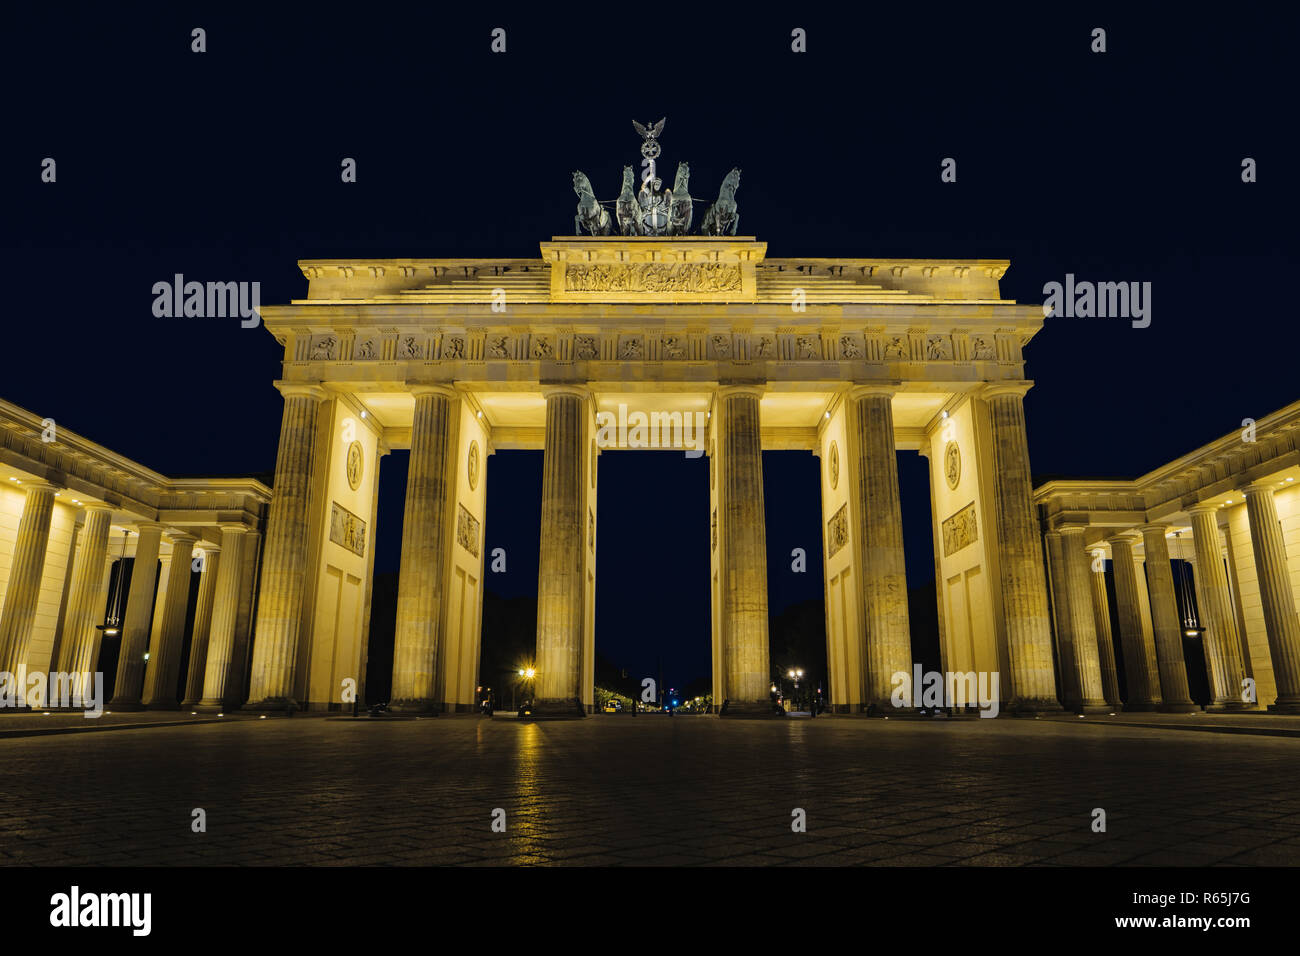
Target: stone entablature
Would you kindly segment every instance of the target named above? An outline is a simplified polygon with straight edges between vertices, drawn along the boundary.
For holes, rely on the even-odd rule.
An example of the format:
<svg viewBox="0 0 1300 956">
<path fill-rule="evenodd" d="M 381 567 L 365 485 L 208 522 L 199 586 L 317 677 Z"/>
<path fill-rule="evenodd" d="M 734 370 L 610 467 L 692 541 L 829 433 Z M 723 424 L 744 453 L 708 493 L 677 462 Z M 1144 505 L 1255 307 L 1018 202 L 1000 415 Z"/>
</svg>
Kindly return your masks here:
<svg viewBox="0 0 1300 956">
<path fill-rule="evenodd" d="M 312 260 L 299 263 L 309 282 L 308 298 L 262 309 L 264 323 L 286 350 L 285 379 L 337 381 L 480 380 L 636 380 L 648 373 L 665 380 L 702 381 L 731 379 L 987 381 L 1023 377 L 1023 346 L 1043 324 L 1042 308 L 1002 300 L 997 286 L 1008 265 L 1005 260 L 765 259 L 766 244 L 747 238 L 678 237 L 674 238 L 558 238 L 540 244 L 544 258 L 533 260 Z"/>
<path fill-rule="evenodd" d="M 117 512 L 114 521 L 138 519 L 172 525 L 213 527 L 234 522 L 255 531 L 264 523 L 272 491 L 259 480 L 248 478 L 172 479 L 132 461 L 55 423 L 50 442 L 42 439 L 49 431 L 39 415 L 0 399 L 0 466 L 49 482 L 80 497 L 110 505 Z"/>
<path fill-rule="evenodd" d="M 1057 530 L 1063 526 L 1084 525 L 1098 529 L 1089 534 L 1089 540 L 1120 527 L 1135 527 L 1149 521 L 1185 520 L 1186 509 L 1204 503 L 1219 505 L 1231 499 L 1241 502 L 1241 489 L 1255 481 L 1276 477 L 1281 484 L 1289 477 L 1300 481 L 1300 400 L 1254 422 L 1254 441 L 1244 441 L 1242 428 L 1133 480 L 1054 480 L 1037 487 L 1034 497 L 1047 530 Z"/>
</svg>

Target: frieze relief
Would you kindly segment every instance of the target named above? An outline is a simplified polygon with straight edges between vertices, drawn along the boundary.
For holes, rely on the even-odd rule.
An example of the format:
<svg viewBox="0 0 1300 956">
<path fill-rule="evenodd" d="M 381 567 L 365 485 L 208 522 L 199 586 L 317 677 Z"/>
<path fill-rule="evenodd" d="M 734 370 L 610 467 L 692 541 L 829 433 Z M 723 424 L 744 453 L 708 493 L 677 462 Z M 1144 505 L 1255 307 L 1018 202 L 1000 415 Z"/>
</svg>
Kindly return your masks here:
<svg viewBox="0 0 1300 956">
<path fill-rule="evenodd" d="M 332 502 L 330 529 L 329 540 L 363 558 L 365 554 L 365 522 L 360 518 L 336 502 Z"/>
<path fill-rule="evenodd" d="M 944 546 L 944 556 L 947 557 L 978 541 L 978 532 L 974 502 L 972 502 L 942 522 L 941 528 Z"/>
<path fill-rule="evenodd" d="M 569 263 L 565 268 L 564 286 L 565 292 L 671 292 L 698 293 L 739 292 L 743 285 L 740 265 L 724 263 L 619 263 L 586 265 Z"/>
<path fill-rule="evenodd" d="M 844 504 L 828 522 L 827 539 L 828 557 L 833 557 L 848 543 L 849 535 L 847 517 L 847 504 Z"/>
<path fill-rule="evenodd" d="M 477 519 L 462 505 L 458 503 L 458 511 L 456 535 L 458 544 L 465 549 L 475 557 L 479 557 L 479 533 L 480 525 Z"/>
<path fill-rule="evenodd" d="M 390 334 L 340 332 L 307 336 L 295 349 L 299 361 L 319 362 L 380 360 L 483 361 L 770 361 L 795 362 L 998 361 L 998 348 L 991 332 L 972 335 L 883 333 L 877 329 L 851 332 L 811 329 L 806 331 L 786 328 L 769 332 L 696 330 L 676 332 L 612 331 L 606 334 L 557 330 L 520 334 L 520 330 L 474 329 L 416 334 L 387 330 Z"/>
</svg>

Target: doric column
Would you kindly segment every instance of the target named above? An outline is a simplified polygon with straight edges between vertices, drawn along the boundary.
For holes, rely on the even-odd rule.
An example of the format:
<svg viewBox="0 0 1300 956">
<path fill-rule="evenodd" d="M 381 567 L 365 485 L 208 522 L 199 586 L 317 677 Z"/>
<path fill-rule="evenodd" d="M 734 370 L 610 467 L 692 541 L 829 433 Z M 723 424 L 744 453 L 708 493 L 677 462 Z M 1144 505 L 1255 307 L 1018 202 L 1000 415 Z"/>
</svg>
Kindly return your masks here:
<svg viewBox="0 0 1300 956">
<path fill-rule="evenodd" d="M 1122 705 L 1118 684 L 1118 673 L 1114 651 L 1113 636 L 1106 585 L 1103 553 L 1090 555 L 1092 559 L 1091 568 L 1092 603 L 1097 637 L 1104 696 L 1112 710 L 1118 710 Z M 1100 551 L 1100 545 L 1095 545 L 1093 551 Z"/>
<path fill-rule="evenodd" d="M 209 643 L 216 582 L 219 571 L 221 555 L 221 547 L 204 543 L 199 547 L 202 555 L 199 587 L 191 636 L 185 696 L 180 705 L 184 708 L 196 705 L 202 697 L 206 670 L 206 660 Z"/>
<path fill-rule="evenodd" d="M 724 519 L 720 522 L 727 567 L 726 579 L 720 582 L 724 625 L 722 638 L 727 671 L 726 717 L 772 716 L 775 712 L 771 702 L 769 665 L 765 519 L 761 453 L 760 386 L 728 386 L 718 389 L 717 401 L 721 408 L 720 455 L 723 466 L 718 477 Z"/>
<path fill-rule="evenodd" d="M 1168 712 L 1189 712 L 1201 709 L 1190 698 L 1182 646 L 1182 625 L 1178 611 L 1166 536 L 1167 525 L 1155 523 L 1142 526 L 1148 587 L 1163 702 L 1161 710 Z"/>
<path fill-rule="evenodd" d="M 1056 694 L 1051 648 L 1051 631 L 1039 530 L 1032 502 L 1032 486 L 1022 397 L 1031 384 L 1023 381 L 986 386 L 982 394 L 990 412 L 994 517 L 1002 598 L 1012 675 L 1011 708 L 1018 713 L 1061 710 Z"/>
<path fill-rule="evenodd" d="M 1138 537 L 1136 532 L 1124 532 L 1107 540 L 1111 547 L 1118 616 L 1128 689 L 1128 697 L 1124 710 L 1129 711 L 1153 711 L 1162 703 L 1153 635 L 1145 626 L 1141 608 L 1141 594 L 1139 590 L 1143 585 L 1133 553 L 1133 543 Z"/>
<path fill-rule="evenodd" d="M 307 573 L 308 521 L 313 462 L 319 405 L 326 393 L 317 385 L 283 385 L 284 407 L 272 498 L 269 511 L 254 641 L 250 693 L 247 710 L 286 710 L 297 706 L 293 698 L 296 658 L 302 624 L 303 604 Z"/>
<path fill-rule="evenodd" d="M 26 495 L 15 542 L 3 607 L 0 611 L 0 681 L 11 680 L 17 683 L 17 699 L 25 706 L 26 684 L 26 664 L 39 598 L 40 585 L 46 557 L 56 486 L 44 481 L 24 481 Z"/>
<path fill-rule="evenodd" d="M 1081 699 L 1073 648 L 1074 643 L 1073 620 L 1070 611 L 1062 535 L 1054 530 L 1043 534 L 1047 551 L 1047 573 L 1049 578 L 1057 642 L 1057 654 L 1060 672 L 1059 700 L 1067 709 L 1076 710 Z"/>
<path fill-rule="evenodd" d="M 850 453 L 856 456 L 854 499 L 851 512 L 857 525 L 852 536 L 860 540 L 863 566 L 860 582 L 865 629 L 867 684 L 864 703 L 884 713 L 892 712 L 893 674 L 911 674 L 912 662 L 903 543 L 892 406 L 893 387 L 864 385 L 855 387 L 850 394 Z M 764 520 L 760 510 L 757 521 Z M 761 503 L 761 475 L 759 485 Z"/>
<path fill-rule="evenodd" d="M 583 535 L 585 520 L 581 506 L 584 422 L 587 391 L 574 387 L 547 388 L 539 570 L 534 715 L 544 717 L 585 717 L 580 688 L 583 638 Z"/>
<path fill-rule="evenodd" d="M 1259 481 L 1244 488 L 1252 544 L 1277 692 L 1277 702 L 1269 707 L 1269 711 L 1300 712 L 1300 622 L 1297 617 L 1285 545 L 1273 496 L 1273 482 Z"/>
<path fill-rule="evenodd" d="M 112 710 L 141 710 L 141 698 L 145 665 L 145 654 L 148 648 L 162 530 L 162 525 L 154 523 L 137 524 L 137 538 L 127 603 L 123 624 L 114 695 L 108 706 Z"/>
<path fill-rule="evenodd" d="M 73 675 L 72 682 L 78 698 L 86 688 L 85 681 L 97 662 L 101 634 L 96 625 L 102 621 L 104 610 L 102 598 L 103 574 L 107 554 L 112 511 L 108 506 L 95 504 L 85 507 L 81 543 L 75 557 L 57 669 Z"/>
<path fill-rule="evenodd" d="M 1205 631 L 1204 644 L 1210 670 L 1212 699 L 1210 710 L 1240 710 L 1251 706 L 1243 697 L 1243 683 L 1246 673 L 1237 626 L 1221 550 L 1217 520 L 1218 507 L 1212 505 L 1198 505 L 1188 509 L 1192 523 L 1194 547 L 1197 559 L 1195 571 L 1200 581 L 1198 592 Z"/>
<path fill-rule="evenodd" d="M 436 680 L 443 613 L 443 586 L 450 515 L 448 480 L 455 392 L 444 386 L 419 386 L 411 389 L 415 403 L 405 504 L 395 634 L 391 710 L 416 713 L 436 713 Z"/>
<path fill-rule="evenodd" d="M 170 531 L 168 535 L 172 543 L 172 554 L 166 582 L 161 625 L 154 628 L 142 702 L 148 709 L 177 709 L 177 690 L 192 569 L 192 551 L 196 539 L 195 535 L 179 531 Z"/>
<path fill-rule="evenodd" d="M 202 698 L 194 708 L 201 712 L 220 712 L 232 701 L 228 682 L 236 671 L 233 666 L 234 658 L 236 623 L 239 605 L 245 541 L 250 540 L 243 525 L 223 525 L 219 562 L 217 567 L 204 667 Z"/>
<path fill-rule="evenodd" d="M 1066 528 L 1061 531 L 1068 594 L 1076 678 L 1080 694 L 1078 709 L 1084 713 L 1106 713 L 1111 708 L 1104 698 L 1095 619 L 1091 606 L 1090 559 L 1084 546 L 1083 528 Z"/>
</svg>

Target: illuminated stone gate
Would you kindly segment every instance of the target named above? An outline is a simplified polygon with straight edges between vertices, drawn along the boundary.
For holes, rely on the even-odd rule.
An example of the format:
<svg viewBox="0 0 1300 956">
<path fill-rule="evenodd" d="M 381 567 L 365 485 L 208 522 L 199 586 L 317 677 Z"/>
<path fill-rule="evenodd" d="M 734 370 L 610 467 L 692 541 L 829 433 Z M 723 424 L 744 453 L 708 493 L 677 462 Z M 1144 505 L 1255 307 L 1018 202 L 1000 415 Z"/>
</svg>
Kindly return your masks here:
<svg viewBox="0 0 1300 956">
<path fill-rule="evenodd" d="M 998 672 L 1004 708 L 1058 710 L 1044 566 L 1031 486 L 1023 410 L 1023 347 L 1043 322 L 1042 308 L 1001 299 L 1005 260 L 768 259 L 765 244 L 750 237 L 556 237 L 533 259 L 392 259 L 303 261 L 307 298 L 263 309 L 263 321 L 283 346 L 283 421 L 266 539 L 253 652 L 249 708 L 342 708 L 348 677 L 364 690 L 378 472 L 385 453 L 410 448 L 394 652 L 393 708 L 410 712 L 465 711 L 475 706 L 480 640 L 488 463 L 495 449 L 545 450 L 536 660 L 538 713 L 578 714 L 592 707 L 598 468 L 597 415 L 624 406 L 647 414 L 704 413 L 710 462 L 711 572 L 714 700 L 739 715 L 769 712 L 768 621 L 761 449 L 807 449 L 820 457 L 830 702 L 841 713 L 889 703 L 892 674 L 912 666 L 895 449 L 915 450 L 929 458 L 943 668 Z"/>
</svg>

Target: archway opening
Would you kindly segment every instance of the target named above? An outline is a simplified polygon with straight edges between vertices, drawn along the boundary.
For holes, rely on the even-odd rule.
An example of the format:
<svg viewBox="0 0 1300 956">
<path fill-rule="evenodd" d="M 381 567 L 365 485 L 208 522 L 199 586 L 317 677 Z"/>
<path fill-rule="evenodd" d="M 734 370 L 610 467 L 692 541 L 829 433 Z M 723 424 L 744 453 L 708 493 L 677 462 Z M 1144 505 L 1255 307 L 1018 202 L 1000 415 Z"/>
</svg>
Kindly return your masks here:
<svg viewBox="0 0 1300 956">
<path fill-rule="evenodd" d="M 641 701 L 645 678 L 653 680 L 657 699 L 677 701 L 678 712 L 705 712 L 712 701 L 712 654 L 710 572 L 709 464 L 706 455 L 690 457 L 681 450 L 663 449 L 603 450 L 599 460 L 595 595 L 595 657 L 593 674 L 598 704 L 612 694 L 621 700 Z"/>
</svg>

